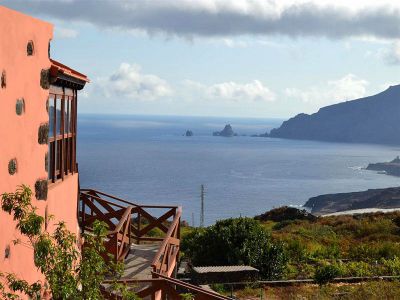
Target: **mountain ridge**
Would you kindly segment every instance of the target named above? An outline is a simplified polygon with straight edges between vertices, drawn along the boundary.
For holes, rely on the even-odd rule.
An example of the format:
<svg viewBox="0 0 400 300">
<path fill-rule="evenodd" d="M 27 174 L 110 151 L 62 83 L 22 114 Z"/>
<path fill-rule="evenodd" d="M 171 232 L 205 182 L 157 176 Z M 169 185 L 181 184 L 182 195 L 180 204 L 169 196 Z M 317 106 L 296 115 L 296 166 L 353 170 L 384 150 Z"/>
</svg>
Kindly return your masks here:
<svg viewBox="0 0 400 300">
<path fill-rule="evenodd" d="M 302 113 L 283 122 L 279 128 L 272 129 L 268 136 L 278 138 L 327 141 L 334 142 L 366 143 L 385 144 L 400 144 L 400 125 L 399 121 L 400 113 L 400 85 L 395 85 L 375 95 L 339 103 L 320 108 L 317 113 L 309 114 Z"/>
</svg>

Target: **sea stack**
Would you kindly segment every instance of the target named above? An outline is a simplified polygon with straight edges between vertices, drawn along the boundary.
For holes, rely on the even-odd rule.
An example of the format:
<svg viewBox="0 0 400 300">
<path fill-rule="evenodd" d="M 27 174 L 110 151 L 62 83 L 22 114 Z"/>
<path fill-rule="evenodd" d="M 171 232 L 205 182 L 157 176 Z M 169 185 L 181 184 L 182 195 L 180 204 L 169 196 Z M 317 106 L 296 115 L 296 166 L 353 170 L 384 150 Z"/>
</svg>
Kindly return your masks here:
<svg viewBox="0 0 400 300">
<path fill-rule="evenodd" d="M 191 130 L 187 130 L 185 134 L 185 136 L 190 137 L 194 135 L 192 131 Z"/>
<path fill-rule="evenodd" d="M 227 124 L 222 131 L 217 131 L 213 133 L 213 136 L 217 136 L 230 137 L 238 135 L 235 133 L 234 132 L 231 125 L 229 124 Z"/>
</svg>

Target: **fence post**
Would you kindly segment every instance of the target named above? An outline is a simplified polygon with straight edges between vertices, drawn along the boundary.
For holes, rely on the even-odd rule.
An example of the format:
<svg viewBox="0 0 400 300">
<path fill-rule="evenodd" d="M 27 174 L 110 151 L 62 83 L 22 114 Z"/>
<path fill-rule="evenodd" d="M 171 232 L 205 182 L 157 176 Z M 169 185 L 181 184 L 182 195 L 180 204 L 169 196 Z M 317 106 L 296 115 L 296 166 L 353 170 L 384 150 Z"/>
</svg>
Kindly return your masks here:
<svg viewBox="0 0 400 300">
<path fill-rule="evenodd" d="M 137 220 L 138 224 L 137 226 L 138 230 L 137 243 L 138 244 L 140 244 L 140 238 L 141 222 L 141 215 L 139 211 L 138 210 L 138 215 Z"/>
</svg>

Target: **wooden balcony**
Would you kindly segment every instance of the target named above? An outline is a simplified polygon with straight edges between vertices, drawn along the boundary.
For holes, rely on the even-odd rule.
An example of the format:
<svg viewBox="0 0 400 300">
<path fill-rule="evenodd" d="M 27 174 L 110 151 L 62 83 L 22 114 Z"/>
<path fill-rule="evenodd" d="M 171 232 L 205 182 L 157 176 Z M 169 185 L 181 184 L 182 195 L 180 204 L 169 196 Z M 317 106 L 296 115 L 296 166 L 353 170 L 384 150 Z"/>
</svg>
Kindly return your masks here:
<svg viewBox="0 0 400 300">
<path fill-rule="evenodd" d="M 181 299 L 177 290 L 189 292 L 194 295 L 195 299 L 229 299 L 217 293 L 174 279 L 179 259 L 180 239 L 180 228 L 182 209 L 178 206 L 139 205 L 105 193 L 90 189 L 81 189 L 79 203 L 79 218 L 82 231 L 91 231 L 95 220 L 103 221 L 110 227 L 105 245 L 107 250 L 118 261 L 125 262 L 125 271 L 120 281 L 124 284 L 132 287 L 141 298 L 162 299 Z M 104 289 L 104 296 L 108 299 L 121 299 L 113 291 L 109 290 L 110 282 L 105 281 L 103 285 Z"/>
</svg>

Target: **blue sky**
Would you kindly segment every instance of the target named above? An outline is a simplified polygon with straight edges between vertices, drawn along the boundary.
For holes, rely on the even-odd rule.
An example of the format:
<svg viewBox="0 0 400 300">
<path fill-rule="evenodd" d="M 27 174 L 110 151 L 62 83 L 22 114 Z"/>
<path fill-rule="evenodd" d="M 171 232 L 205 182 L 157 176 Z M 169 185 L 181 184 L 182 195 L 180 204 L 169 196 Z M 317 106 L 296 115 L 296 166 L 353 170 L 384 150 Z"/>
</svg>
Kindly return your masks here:
<svg viewBox="0 0 400 300">
<path fill-rule="evenodd" d="M 400 82 L 400 4 L 396 1 L 350 1 L 236 0 L 183 0 L 79 1 L 75 0 L 45 1 L 0 1 L 1 4 L 55 24 L 55 34 L 52 44 L 52 57 L 88 75 L 92 80 L 80 97 L 80 112 L 95 113 L 261 117 L 289 117 L 301 112 L 313 113 L 323 106 L 374 94 Z"/>
</svg>

